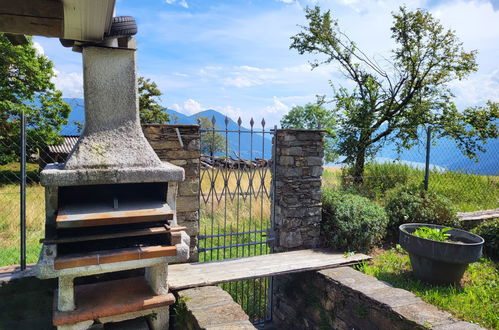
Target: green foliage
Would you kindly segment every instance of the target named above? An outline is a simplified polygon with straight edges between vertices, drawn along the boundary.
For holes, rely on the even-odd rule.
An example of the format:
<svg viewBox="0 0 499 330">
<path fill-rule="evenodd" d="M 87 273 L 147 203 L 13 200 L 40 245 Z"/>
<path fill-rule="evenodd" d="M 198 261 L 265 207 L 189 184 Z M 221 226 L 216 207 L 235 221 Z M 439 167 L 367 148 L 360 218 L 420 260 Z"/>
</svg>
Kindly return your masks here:
<svg viewBox="0 0 499 330">
<path fill-rule="evenodd" d="M 472 230 L 472 232 L 480 236 L 485 239 L 484 247 L 484 251 L 487 256 L 496 260 L 499 260 L 499 219 L 494 219 L 482 223 Z"/>
<path fill-rule="evenodd" d="M 411 234 L 413 235 L 422 238 L 437 241 L 448 241 L 451 235 L 446 233 L 451 230 L 453 230 L 449 227 L 443 228 L 442 229 L 426 227 L 419 227 Z"/>
<path fill-rule="evenodd" d="M 334 150 L 336 121 L 332 112 L 323 107 L 323 101 L 320 97 L 316 104 L 309 103 L 304 106 L 294 106 L 281 120 L 281 127 L 285 128 L 318 129 L 320 124 L 321 129 L 326 130 L 326 139 L 324 143 L 325 155 L 326 162 L 332 162 L 337 159 L 337 155 Z"/>
<path fill-rule="evenodd" d="M 214 132 L 217 128 L 208 117 L 199 117 L 198 120 L 200 127 L 204 130 L 201 134 L 201 153 L 203 154 L 212 156 L 218 153 L 225 153 L 226 143 L 226 139 L 223 135 L 218 132 Z M 230 152 L 230 150 L 227 151 Z"/>
<path fill-rule="evenodd" d="M 144 77 L 138 77 L 139 108 L 140 120 L 142 124 L 165 124 L 170 121 L 169 114 L 167 113 L 165 108 L 158 104 L 161 95 L 162 95 L 161 91 L 157 88 L 157 84 L 149 79 L 145 79 Z"/>
<path fill-rule="evenodd" d="M 483 258 L 478 262 L 470 264 L 463 277 L 460 286 L 441 286 L 428 284 L 413 278 L 410 274 L 411 268 L 408 254 L 391 249 L 375 255 L 369 263 L 362 264 L 358 269 L 362 272 L 371 275 L 396 287 L 410 291 L 426 302 L 448 311 L 454 315 L 454 317 L 478 324 L 489 329 L 499 329 L 499 324 L 499 302 L 498 297 L 499 269 L 495 263 Z"/>
<path fill-rule="evenodd" d="M 32 155 L 37 153 L 36 149 L 48 144 L 52 144 L 60 142 L 59 132 L 66 123 L 71 110 L 69 105 L 62 100 L 62 93 L 56 89 L 52 81 L 55 76 L 52 62 L 45 56 L 36 52 L 31 37 L 28 37 L 28 44 L 13 46 L 5 35 L 0 33 L 0 164 L 5 164 L 17 160 L 19 150 L 18 141 L 20 141 L 20 119 L 23 112 L 26 118 L 28 147 L 27 154 Z"/>
<path fill-rule="evenodd" d="M 392 190 L 397 190 L 406 185 L 421 185 L 424 178 L 424 171 L 404 164 L 396 163 L 386 163 L 382 164 L 368 163 L 365 169 L 365 174 L 363 183 L 359 185 L 354 184 L 349 168 L 345 168 L 342 172 L 325 169 L 323 176 L 324 184 L 329 187 L 340 187 L 344 190 L 350 190 L 386 205 L 387 195 L 392 195 Z M 430 173 L 429 190 L 437 194 L 442 195 L 450 200 L 458 212 L 465 212 L 496 208 L 499 191 L 499 182 L 495 176 L 487 176 L 470 174 L 459 172 L 432 170 Z"/>
<path fill-rule="evenodd" d="M 380 243 L 385 234 L 386 228 L 388 221 L 386 214 L 383 208 L 363 197 L 330 189 L 325 189 L 322 196 L 323 214 L 322 232 L 328 246 L 336 249 L 352 251 L 367 251 L 376 245 Z"/>
<path fill-rule="evenodd" d="M 186 303 L 191 299 L 188 297 L 182 297 L 178 298 L 173 307 L 173 313 L 172 317 L 174 321 L 174 328 L 177 329 L 186 329 L 190 319 L 190 314 Z"/>
<path fill-rule="evenodd" d="M 382 164 L 376 163 L 369 163 L 365 165 L 364 179 L 362 184 L 354 184 L 352 167 L 347 167 L 342 170 L 342 185 L 343 189 L 354 189 L 364 196 L 376 200 L 383 198 L 385 196 L 386 192 L 396 187 L 407 185 L 413 177 L 422 179 L 423 175 L 422 171 L 413 168 L 407 165 L 398 163 L 386 163 Z"/>
<path fill-rule="evenodd" d="M 391 192 L 387 198 L 386 212 L 389 218 L 389 231 L 397 234 L 399 225 L 406 223 L 427 223 L 453 227 L 457 227 L 460 225 L 454 208 L 449 200 L 443 196 L 430 191 L 428 192 L 415 185 L 400 188 Z"/>
<path fill-rule="evenodd" d="M 465 51 L 454 32 L 446 29 L 428 12 L 421 9 L 409 12 L 404 6 L 393 15 L 394 21 L 391 30 L 396 46 L 386 64 L 382 66 L 362 52 L 339 27 L 338 21 L 333 18 L 330 11 L 324 12 L 317 6 L 306 10 L 307 26 L 302 26 L 302 31 L 292 37 L 291 48 L 297 50 L 299 54 L 314 54 L 321 57 L 311 63 L 313 69 L 323 64 L 337 64 L 344 75 L 355 86 L 351 89 L 333 86 L 332 100 L 335 104 L 334 114 L 339 128 L 337 132 L 338 142 L 336 153 L 346 156 L 345 162 L 353 165 L 352 175 L 355 183 L 362 183 L 365 163 L 371 157 L 375 156 L 387 139 L 394 140 L 399 151 L 419 144 L 418 133 L 422 126 L 431 126 L 435 136 L 448 136 L 455 140 L 462 152 L 470 157 L 475 157 L 478 150 L 482 150 L 481 144 L 488 139 L 499 136 L 499 129 L 494 122 L 499 116 L 499 104 L 488 101 L 485 106 L 469 108 L 459 112 L 453 102 L 454 96 L 449 87 L 449 83 L 457 79 L 462 79 L 477 70 L 476 51 Z"/>
</svg>

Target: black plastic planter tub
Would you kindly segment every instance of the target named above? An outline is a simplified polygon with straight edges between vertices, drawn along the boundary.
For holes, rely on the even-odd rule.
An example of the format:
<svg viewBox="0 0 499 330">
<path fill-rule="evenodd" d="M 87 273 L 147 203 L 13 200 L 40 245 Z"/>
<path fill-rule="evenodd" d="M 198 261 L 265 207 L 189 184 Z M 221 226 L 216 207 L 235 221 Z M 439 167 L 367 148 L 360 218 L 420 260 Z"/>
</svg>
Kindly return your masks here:
<svg viewBox="0 0 499 330">
<path fill-rule="evenodd" d="M 447 232 L 450 236 L 450 240 L 458 242 L 442 242 L 427 239 L 411 235 L 417 228 L 426 227 L 441 229 L 448 227 L 430 224 L 410 223 L 399 226 L 400 233 L 399 240 L 400 244 L 409 254 L 414 275 L 418 279 L 435 284 L 455 284 L 459 282 L 463 275 L 469 263 L 475 262 L 479 260 L 482 254 L 482 248 L 484 241 L 482 237 L 463 230 L 453 228 Z"/>
</svg>

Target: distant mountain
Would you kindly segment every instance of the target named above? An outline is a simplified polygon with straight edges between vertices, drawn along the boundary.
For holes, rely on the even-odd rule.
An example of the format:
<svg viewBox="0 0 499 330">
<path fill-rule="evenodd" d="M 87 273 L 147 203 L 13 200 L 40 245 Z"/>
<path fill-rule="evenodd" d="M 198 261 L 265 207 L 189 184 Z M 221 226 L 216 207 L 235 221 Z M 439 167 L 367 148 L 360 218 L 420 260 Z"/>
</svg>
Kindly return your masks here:
<svg viewBox="0 0 499 330">
<path fill-rule="evenodd" d="M 229 154 L 232 158 L 236 158 L 235 153 L 244 159 L 257 158 L 263 158 L 267 159 L 271 158 L 271 136 L 269 133 L 261 134 L 262 128 L 260 121 L 254 124 L 254 131 L 259 133 L 250 134 L 249 123 L 243 123 L 240 129 L 242 133 L 241 136 L 240 147 L 238 143 L 238 132 L 239 126 L 233 119 L 228 118 L 227 131 L 227 135 Z M 198 117 L 208 117 L 211 121 L 213 117 L 216 119 L 215 126 L 216 130 L 224 130 L 224 132 L 217 132 L 225 137 L 225 120 L 226 116 L 214 110 L 205 110 L 190 116 L 185 115 L 179 112 L 172 110 L 166 110 L 170 115 L 171 122 L 179 124 L 197 124 Z M 61 134 L 68 135 L 78 134 L 78 128 L 74 121 L 84 124 L 84 100 L 79 98 L 66 98 L 63 100 L 70 104 L 72 111 L 69 117 L 68 124 L 62 128 Z M 220 154 L 217 156 L 224 156 Z"/>
<path fill-rule="evenodd" d="M 225 123 L 226 116 L 215 110 L 209 109 L 200 112 L 190 116 L 185 115 L 173 110 L 166 110 L 170 115 L 171 121 L 180 124 L 197 124 L 197 119 L 201 117 L 208 117 L 210 120 L 215 119 L 215 130 L 221 130 L 218 134 L 226 135 L 225 131 L 227 128 L 227 136 L 229 156 L 236 158 L 235 154 L 240 155 L 241 158 L 246 159 L 263 158 L 267 159 L 271 158 L 271 136 L 269 132 L 269 128 L 265 128 L 266 132 L 262 134 L 262 126 L 260 121 L 254 123 L 253 129 L 254 133 L 250 134 L 251 130 L 247 128 L 251 123 L 242 123 L 241 127 L 233 120 L 227 117 L 227 126 Z M 240 145 L 239 147 L 239 128 L 241 132 Z M 220 154 L 217 156 L 222 156 L 225 154 Z"/>
<path fill-rule="evenodd" d="M 489 139 L 487 144 L 483 145 L 486 151 L 482 153 L 478 153 L 478 157 L 477 161 L 470 159 L 461 153 L 456 144 L 451 138 L 440 138 L 435 141 L 430 150 L 430 163 L 439 167 L 455 171 L 459 171 L 484 175 L 499 175 L 499 139 Z M 376 156 L 385 159 L 399 159 L 403 161 L 422 163 L 425 162 L 426 153 L 425 144 L 411 149 L 402 151 L 400 155 L 396 154 L 394 143 L 387 143 Z M 421 139 L 425 139 L 425 133 L 421 133 Z"/>
<path fill-rule="evenodd" d="M 63 127 L 61 134 L 66 135 L 79 135 L 78 126 L 74 123 L 77 122 L 83 124 L 85 120 L 84 115 L 84 99 L 78 98 L 64 98 L 62 99 L 71 106 L 72 110 L 69 116 L 68 120 L 68 124 Z"/>
<path fill-rule="evenodd" d="M 434 167 L 452 170 L 485 175 L 499 175 L 499 139 L 490 139 L 485 146 L 486 152 L 478 154 L 478 162 L 471 160 L 462 154 L 453 141 L 447 138 L 437 139 L 431 149 L 431 163 Z M 235 157 L 234 153 L 245 159 L 256 158 L 271 158 L 271 136 L 268 132 L 263 135 L 259 133 L 250 134 L 249 123 L 242 123 L 241 127 L 232 119 L 228 117 L 227 132 L 229 156 Z M 425 148 L 421 147 L 404 150 L 399 156 L 396 152 L 393 143 L 387 143 L 377 155 L 377 159 L 383 162 L 395 159 L 399 159 L 408 164 L 412 164 L 419 167 L 425 162 Z M 167 110 L 173 123 L 181 124 L 197 124 L 197 118 L 202 117 L 215 118 L 215 126 L 217 130 L 225 130 L 225 115 L 213 110 L 206 110 L 189 116 L 173 110 Z M 76 98 L 63 99 L 70 104 L 73 110 L 70 115 L 68 124 L 62 129 L 62 134 L 78 134 L 76 122 L 84 123 L 84 100 Z M 262 132 L 261 122 L 257 121 L 254 125 L 254 131 Z M 240 145 L 238 131 L 241 130 Z M 420 139 L 426 139 L 423 132 Z M 225 136 L 225 131 L 219 133 Z"/>
</svg>

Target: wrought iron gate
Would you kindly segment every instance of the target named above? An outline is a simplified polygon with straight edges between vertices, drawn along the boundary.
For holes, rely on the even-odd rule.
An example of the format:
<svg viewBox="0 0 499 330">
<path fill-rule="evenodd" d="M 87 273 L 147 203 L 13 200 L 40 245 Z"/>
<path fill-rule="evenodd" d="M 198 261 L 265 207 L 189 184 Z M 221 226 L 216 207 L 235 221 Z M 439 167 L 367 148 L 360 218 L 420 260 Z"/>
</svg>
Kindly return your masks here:
<svg viewBox="0 0 499 330">
<path fill-rule="evenodd" d="M 224 128 L 217 126 L 217 120 L 214 116 L 210 119 L 205 117 L 198 120 L 201 127 L 201 167 L 199 179 L 200 189 L 199 260 L 205 262 L 226 259 L 247 257 L 271 253 L 272 229 L 271 211 L 272 203 L 270 186 L 274 167 L 271 160 L 272 146 L 272 134 L 276 131 L 265 129 L 265 120 L 261 120 L 261 128 L 256 128 L 253 118 L 249 123 L 250 128 L 244 128 L 240 117 L 236 123 L 226 117 L 222 119 Z M 271 319 L 271 278 L 256 279 L 226 283 L 222 285 L 244 309 L 254 324 L 262 323 Z"/>
</svg>

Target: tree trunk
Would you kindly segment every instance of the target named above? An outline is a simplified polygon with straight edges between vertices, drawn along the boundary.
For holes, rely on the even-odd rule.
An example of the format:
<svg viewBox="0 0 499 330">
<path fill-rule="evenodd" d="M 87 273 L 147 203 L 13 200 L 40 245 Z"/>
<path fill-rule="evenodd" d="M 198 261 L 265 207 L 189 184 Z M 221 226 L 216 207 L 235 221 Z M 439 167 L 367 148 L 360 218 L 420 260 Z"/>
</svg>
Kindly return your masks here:
<svg viewBox="0 0 499 330">
<path fill-rule="evenodd" d="M 363 178 L 365 162 L 365 158 L 366 150 L 364 147 L 360 147 L 356 154 L 355 161 L 352 169 L 353 183 L 356 185 L 361 185 L 363 182 Z"/>
</svg>

